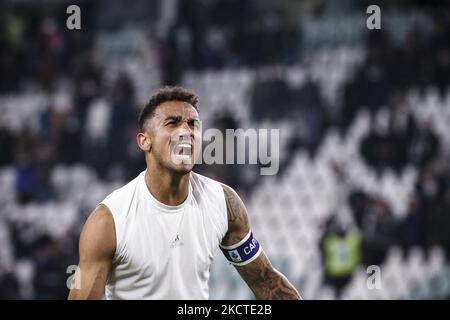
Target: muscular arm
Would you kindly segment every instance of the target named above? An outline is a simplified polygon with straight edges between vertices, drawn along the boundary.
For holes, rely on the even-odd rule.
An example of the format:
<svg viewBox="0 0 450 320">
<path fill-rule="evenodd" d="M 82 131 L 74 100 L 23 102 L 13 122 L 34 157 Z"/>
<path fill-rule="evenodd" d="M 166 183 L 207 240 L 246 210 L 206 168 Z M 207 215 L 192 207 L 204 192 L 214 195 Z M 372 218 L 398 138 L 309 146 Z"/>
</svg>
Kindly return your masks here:
<svg viewBox="0 0 450 320">
<path fill-rule="evenodd" d="M 111 270 L 112 260 L 116 244 L 114 222 L 111 214 L 108 208 L 104 205 L 100 205 L 91 213 L 84 226 L 80 237 L 79 250 L 80 261 L 72 283 L 72 288 L 67 299 L 102 299 L 107 279 Z"/>
<path fill-rule="evenodd" d="M 276 299 L 282 300 L 295 299 L 301 299 L 300 295 L 293 285 L 289 282 L 285 276 L 275 269 L 273 267 L 264 252 L 262 251 L 258 257 L 253 261 L 243 266 L 234 266 L 240 275 L 255 295 L 257 299 L 265 300 Z M 250 227 L 245 206 L 235 191 L 226 185 L 222 185 L 224 192 L 226 201 L 228 217 L 228 231 L 222 241 L 222 245 L 226 246 L 230 246 L 237 243 L 245 237 L 249 231 Z"/>
</svg>

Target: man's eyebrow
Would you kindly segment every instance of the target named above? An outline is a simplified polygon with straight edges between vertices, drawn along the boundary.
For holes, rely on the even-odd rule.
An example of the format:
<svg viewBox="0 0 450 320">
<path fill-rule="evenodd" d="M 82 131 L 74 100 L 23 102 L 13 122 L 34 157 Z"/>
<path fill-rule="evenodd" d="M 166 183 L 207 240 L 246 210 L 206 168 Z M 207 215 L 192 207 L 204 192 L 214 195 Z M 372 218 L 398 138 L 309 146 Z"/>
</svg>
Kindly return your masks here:
<svg viewBox="0 0 450 320">
<path fill-rule="evenodd" d="M 181 121 L 182 117 L 183 116 L 167 116 L 164 120 L 164 121 L 171 120 L 177 121 Z M 199 121 L 201 120 L 197 117 L 190 117 L 186 120 L 189 121 Z"/>
<path fill-rule="evenodd" d="M 165 121 L 170 120 L 179 121 L 183 118 L 180 116 L 168 116 L 163 120 Z"/>
</svg>

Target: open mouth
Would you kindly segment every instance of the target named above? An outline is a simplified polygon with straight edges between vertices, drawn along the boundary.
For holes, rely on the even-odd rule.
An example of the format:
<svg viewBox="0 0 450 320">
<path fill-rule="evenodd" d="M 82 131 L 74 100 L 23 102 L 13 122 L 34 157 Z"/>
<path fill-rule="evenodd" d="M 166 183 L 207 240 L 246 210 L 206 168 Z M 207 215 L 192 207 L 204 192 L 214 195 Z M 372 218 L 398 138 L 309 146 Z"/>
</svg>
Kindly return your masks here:
<svg viewBox="0 0 450 320">
<path fill-rule="evenodd" d="M 177 144 L 176 144 L 173 150 L 173 155 L 177 158 L 182 161 L 190 161 L 193 153 L 192 150 L 192 145 L 189 143 L 179 143 Z"/>
<path fill-rule="evenodd" d="M 170 152 L 171 160 L 174 164 L 179 165 L 183 164 L 186 165 L 193 165 L 195 160 L 194 159 L 194 143 L 195 141 L 193 136 L 189 133 L 182 131 L 178 131 L 171 135 L 170 148 L 171 148 Z"/>
<path fill-rule="evenodd" d="M 174 149 L 174 153 L 177 155 L 184 155 L 191 156 L 192 154 L 192 145 L 188 143 L 180 143 L 176 145 Z"/>
</svg>

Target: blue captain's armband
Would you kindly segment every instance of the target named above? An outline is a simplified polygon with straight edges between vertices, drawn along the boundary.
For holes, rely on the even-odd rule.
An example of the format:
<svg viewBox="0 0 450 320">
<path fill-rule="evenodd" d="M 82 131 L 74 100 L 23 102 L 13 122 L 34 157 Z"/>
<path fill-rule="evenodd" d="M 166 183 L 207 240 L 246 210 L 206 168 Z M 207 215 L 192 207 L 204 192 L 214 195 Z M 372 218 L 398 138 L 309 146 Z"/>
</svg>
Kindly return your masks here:
<svg viewBox="0 0 450 320">
<path fill-rule="evenodd" d="M 253 237 L 253 233 L 250 231 L 242 240 L 237 243 L 233 245 L 229 246 L 220 245 L 220 248 L 227 259 L 233 264 L 238 266 L 242 266 L 247 264 L 251 262 L 257 258 L 261 252 L 261 248 L 259 242 Z"/>
</svg>

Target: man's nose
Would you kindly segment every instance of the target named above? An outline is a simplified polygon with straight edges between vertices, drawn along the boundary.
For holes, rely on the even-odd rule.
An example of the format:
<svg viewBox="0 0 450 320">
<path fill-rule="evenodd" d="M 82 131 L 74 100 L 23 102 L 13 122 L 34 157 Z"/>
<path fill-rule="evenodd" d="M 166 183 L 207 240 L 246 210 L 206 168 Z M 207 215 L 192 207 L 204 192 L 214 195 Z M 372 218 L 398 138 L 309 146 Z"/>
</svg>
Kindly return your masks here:
<svg viewBox="0 0 450 320">
<path fill-rule="evenodd" d="M 183 130 L 187 130 L 188 134 L 192 137 L 194 136 L 194 128 L 193 128 L 189 125 L 188 121 L 183 121 L 181 125 L 181 129 Z"/>
<path fill-rule="evenodd" d="M 188 127 L 186 128 L 183 126 L 177 130 L 175 134 L 177 138 L 178 141 L 186 140 L 190 140 L 194 138 L 194 133 L 192 129 Z"/>
<path fill-rule="evenodd" d="M 191 131 L 191 129 L 188 123 L 188 121 L 182 121 L 181 124 L 181 128 L 186 129 L 189 131 Z"/>
</svg>

